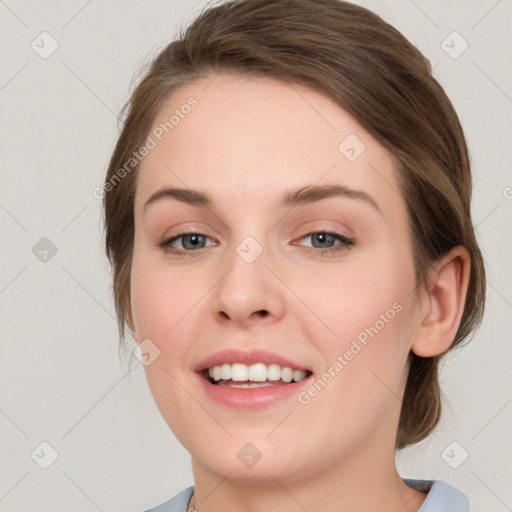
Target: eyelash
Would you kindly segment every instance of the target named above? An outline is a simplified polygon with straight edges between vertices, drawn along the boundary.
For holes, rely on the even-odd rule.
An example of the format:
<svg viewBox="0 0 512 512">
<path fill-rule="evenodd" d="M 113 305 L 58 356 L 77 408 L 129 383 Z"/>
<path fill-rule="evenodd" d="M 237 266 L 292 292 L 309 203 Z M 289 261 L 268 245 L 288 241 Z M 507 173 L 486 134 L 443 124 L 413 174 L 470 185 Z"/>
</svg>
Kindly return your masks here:
<svg viewBox="0 0 512 512">
<path fill-rule="evenodd" d="M 311 247 L 308 253 L 315 253 L 322 256 L 328 254 L 338 253 L 342 251 L 347 250 L 355 244 L 354 240 L 338 233 L 320 230 L 307 233 L 300 238 L 301 240 L 307 237 L 317 234 L 323 234 L 332 236 L 342 243 L 334 246 L 326 249 Z M 180 256 L 193 257 L 204 247 L 197 250 L 180 250 L 171 246 L 171 243 L 179 239 L 187 236 L 200 235 L 206 238 L 210 238 L 198 231 L 186 231 L 178 234 L 157 244 L 162 249 L 168 254 Z"/>
</svg>

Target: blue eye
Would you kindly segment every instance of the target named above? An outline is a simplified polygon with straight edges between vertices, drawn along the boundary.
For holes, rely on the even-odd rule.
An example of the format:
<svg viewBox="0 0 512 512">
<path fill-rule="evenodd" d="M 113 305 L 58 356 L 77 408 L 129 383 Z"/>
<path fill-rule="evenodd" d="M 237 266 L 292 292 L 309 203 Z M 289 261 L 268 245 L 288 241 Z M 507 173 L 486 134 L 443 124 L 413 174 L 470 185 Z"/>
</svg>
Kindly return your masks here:
<svg viewBox="0 0 512 512">
<path fill-rule="evenodd" d="M 160 243 L 159 246 L 167 252 L 173 254 L 182 254 L 185 252 L 192 252 L 196 249 L 201 249 L 205 247 L 205 243 L 208 237 L 198 232 L 190 232 L 186 233 L 181 233 L 171 238 Z M 181 239 L 182 249 L 177 249 L 171 245 L 176 241 Z"/>
<path fill-rule="evenodd" d="M 183 232 L 159 243 L 158 246 L 163 249 L 166 253 L 171 254 L 185 256 L 190 256 L 202 249 L 208 246 L 215 245 L 215 242 L 207 245 L 207 241 L 210 240 L 208 236 L 198 232 Z M 354 244 L 354 240 L 340 234 L 324 231 L 319 231 L 306 234 L 300 240 L 310 238 L 314 246 L 307 252 L 322 255 L 332 254 L 347 249 Z M 173 244 L 181 239 L 181 248 L 176 248 Z"/>
<path fill-rule="evenodd" d="M 341 234 L 324 231 L 318 231 L 306 234 L 300 239 L 310 238 L 314 246 L 314 240 L 321 246 L 315 246 L 311 248 L 310 253 L 327 254 L 345 250 L 354 244 L 355 241 Z M 337 245 L 332 245 L 337 241 L 341 242 Z"/>
</svg>

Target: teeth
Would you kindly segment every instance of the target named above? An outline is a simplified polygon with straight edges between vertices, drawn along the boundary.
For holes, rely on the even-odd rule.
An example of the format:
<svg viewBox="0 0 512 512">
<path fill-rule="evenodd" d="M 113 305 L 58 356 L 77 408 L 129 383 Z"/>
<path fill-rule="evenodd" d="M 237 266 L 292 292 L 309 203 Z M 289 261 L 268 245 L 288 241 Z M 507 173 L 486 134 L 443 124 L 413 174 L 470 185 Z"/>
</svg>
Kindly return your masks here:
<svg viewBox="0 0 512 512">
<path fill-rule="evenodd" d="M 306 371 L 302 370 L 294 370 L 293 373 L 293 380 L 297 382 L 301 381 L 302 380 L 306 377 L 307 373 Z"/>
<path fill-rule="evenodd" d="M 293 379 L 294 373 L 292 369 L 288 367 L 284 367 L 281 372 L 281 376 L 282 380 L 288 383 L 292 381 Z"/>
<path fill-rule="evenodd" d="M 267 379 L 271 381 L 276 381 L 280 380 L 281 376 L 281 368 L 279 365 L 275 364 L 270 364 L 267 370 Z"/>
<path fill-rule="evenodd" d="M 272 386 L 271 384 L 267 383 L 259 383 L 253 382 L 255 383 L 244 383 L 236 384 L 232 383 L 228 384 L 224 383 L 218 385 L 222 387 L 239 388 L 245 389 L 252 388 L 256 388 Z"/>
<path fill-rule="evenodd" d="M 265 382 L 267 379 L 267 369 L 265 365 L 261 363 L 252 365 L 248 367 L 248 380 L 256 382 Z M 244 364 L 239 366 L 245 366 Z"/>
<path fill-rule="evenodd" d="M 221 379 L 228 380 L 230 380 L 229 379 L 231 375 L 231 365 L 226 363 L 222 365 L 221 370 Z"/>
<path fill-rule="evenodd" d="M 308 373 L 304 370 L 294 370 L 289 367 L 282 367 L 277 364 L 266 365 L 262 363 L 258 363 L 251 365 L 247 365 L 240 363 L 231 364 L 225 363 L 221 365 L 216 365 L 208 369 L 209 376 L 215 381 L 225 380 L 229 380 L 237 382 L 248 382 L 246 381 L 256 382 L 277 381 L 281 380 L 287 383 L 294 381 L 299 382 L 305 378 Z M 235 387 L 248 388 L 257 386 L 249 384 L 231 385 L 231 387 Z"/>
<path fill-rule="evenodd" d="M 231 366 L 231 375 L 230 379 L 234 381 L 239 381 L 241 382 L 249 380 L 249 368 L 245 365 L 236 363 Z M 215 366 L 214 368 L 214 375 L 215 373 Z"/>
</svg>

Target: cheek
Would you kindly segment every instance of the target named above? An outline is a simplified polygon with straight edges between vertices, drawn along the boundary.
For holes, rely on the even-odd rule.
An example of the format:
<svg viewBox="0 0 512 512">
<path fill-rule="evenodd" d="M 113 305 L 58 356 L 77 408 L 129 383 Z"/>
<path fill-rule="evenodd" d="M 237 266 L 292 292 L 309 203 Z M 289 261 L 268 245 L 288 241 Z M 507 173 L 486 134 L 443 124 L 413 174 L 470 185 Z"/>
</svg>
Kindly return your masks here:
<svg viewBox="0 0 512 512">
<path fill-rule="evenodd" d="M 386 397 L 392 397 L 390 390 L 398 390 L 414 333 L 415 324 L 414 305 L 415 296 L 413 292 L 415 284 L 414 266 L 409 258 L 390 252 L 367 263 L 360 262 L 324 276 L 318 275 L 308 283 L 302 283 L 302 291 L 311 310 L 318 314 L 297 316 L 310 340 L 315 340 L 316 348 L 321 354 L 321 375 L 325 375 L 325 379 L 337 383 L 329 385 L 330 403 L 341 400 L 357 410 L 368 409 Z"/>
<path fill-rule="evenodd" d="M 148 339 L 158 347 L 159 354 L 150 364 L 144 367 L 148 384 L 157 406 L 179 440 L 187 437 L 187 425 L 178 419 L 180 410 L 190 401 L 190 396 L 183 390 L 183 374 L 190 358 L 190 342 L 199 336 L 198 330 L 202 324 L 200 317 L 205 315 L 204 305 L 200 300 L 204 293 L 200 284 L 185 271 L 173 269 L 157 261 L 154 255 L 144 254 L 143 250 L 134 253 L 131 276 L 131 290 L 132 312 L 138 340 Z"/>
<path fill-rule="evenodd" d="M 185 271 L 178 268 L 172 269 L 161 262 L 158 257 L 143 248 L 139 250 L 136 246 L 134 253 L 131 272 L 131 283 L 130 287 L 132 311 L 138 339 L 149 338 L 156 344 L 160 345 L 172 335 L 180 320 L 184 318 L 197 301 L 200 287 L 196 280 Z"/>
<path fill-rule="evenodd" d="M 195 341 L 206 336 L 202 332 L 205 327 L 211 288 L 214 283 L 203 274 L 199 275 L 184 266 L 167 264 L 157 255 L 142 250 L 134 252 L 131 275 L 131 290 L 132 312 L 138 340 L 150 339 L 159 350 L 158 358 L 150 365 L 145 367 L 147 378 L 154 393 L 158 394 L 160 388 L 169 394 L 181 393 L 179 386 L 175 388 L 171 375 L 178 377 L 193 366 L 193 345 Z M 157 403 L 166 399 L 164 395 L 160 400 L 155 396 Z"/>
<path fill-rule="evenodd" d="M 162 279 L 158 279 L 150 265 L 144 265 L 143 261 L 135 260 L 132 266 L 131 283 L 131 305 L 134 322 L 139 340 L 147 338 L 158 344 L 158 341 L 171 326 L 172 318 L 168 317 L 170 312 L 175 310 L 172 298 L 166 288 L 165 283 Z"/>
<path fill-rule="evenodd" d="M 326 346 L 339 350 L 348 349 L 351 341 L 356 338 L 363 342 L 374 337 L 399 341 L 402 337 L 398 335 L 410 315 L 405 311 L 409 311 L 414 298 L 415 280 L 414 266 L 408 254 L 402 254 L 389 248 L 376 255 L 372 254 L 367 258 L 359 258 L 340 263 L 339 267 L 327 265 L 313 274 L 301 274 L 296 279 L 295 287 L 314 316 L 306 314 L 307 321 L 305 327 L 313 328 L 309 333 L 312 339 L 320 339 Z"/>
</svg>

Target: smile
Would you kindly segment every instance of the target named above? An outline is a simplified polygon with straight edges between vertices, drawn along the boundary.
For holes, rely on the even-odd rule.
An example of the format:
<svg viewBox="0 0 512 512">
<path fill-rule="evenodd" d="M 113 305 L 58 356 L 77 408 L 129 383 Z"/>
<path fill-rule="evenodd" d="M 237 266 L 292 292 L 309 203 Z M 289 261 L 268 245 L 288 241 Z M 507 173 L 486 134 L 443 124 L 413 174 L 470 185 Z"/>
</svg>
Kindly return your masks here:
<svg viewBox="0 0 512 512">
<path fill-rule="evenodd" d="M 312 374 L 309 371 L 300 369 L 293 369 L 289 367 L 284 367 L 278 364 L 269 364 L 259 363 L 248 365 L 241 363 L 225 364 L 215 365 L 205 370 L 203 376 L 212 383 L 221 386 L 227 386 L 237 388 L 248 388 L 263 387 L 286 384 L 293 382 L 299 382 Z"/>
</svg>

